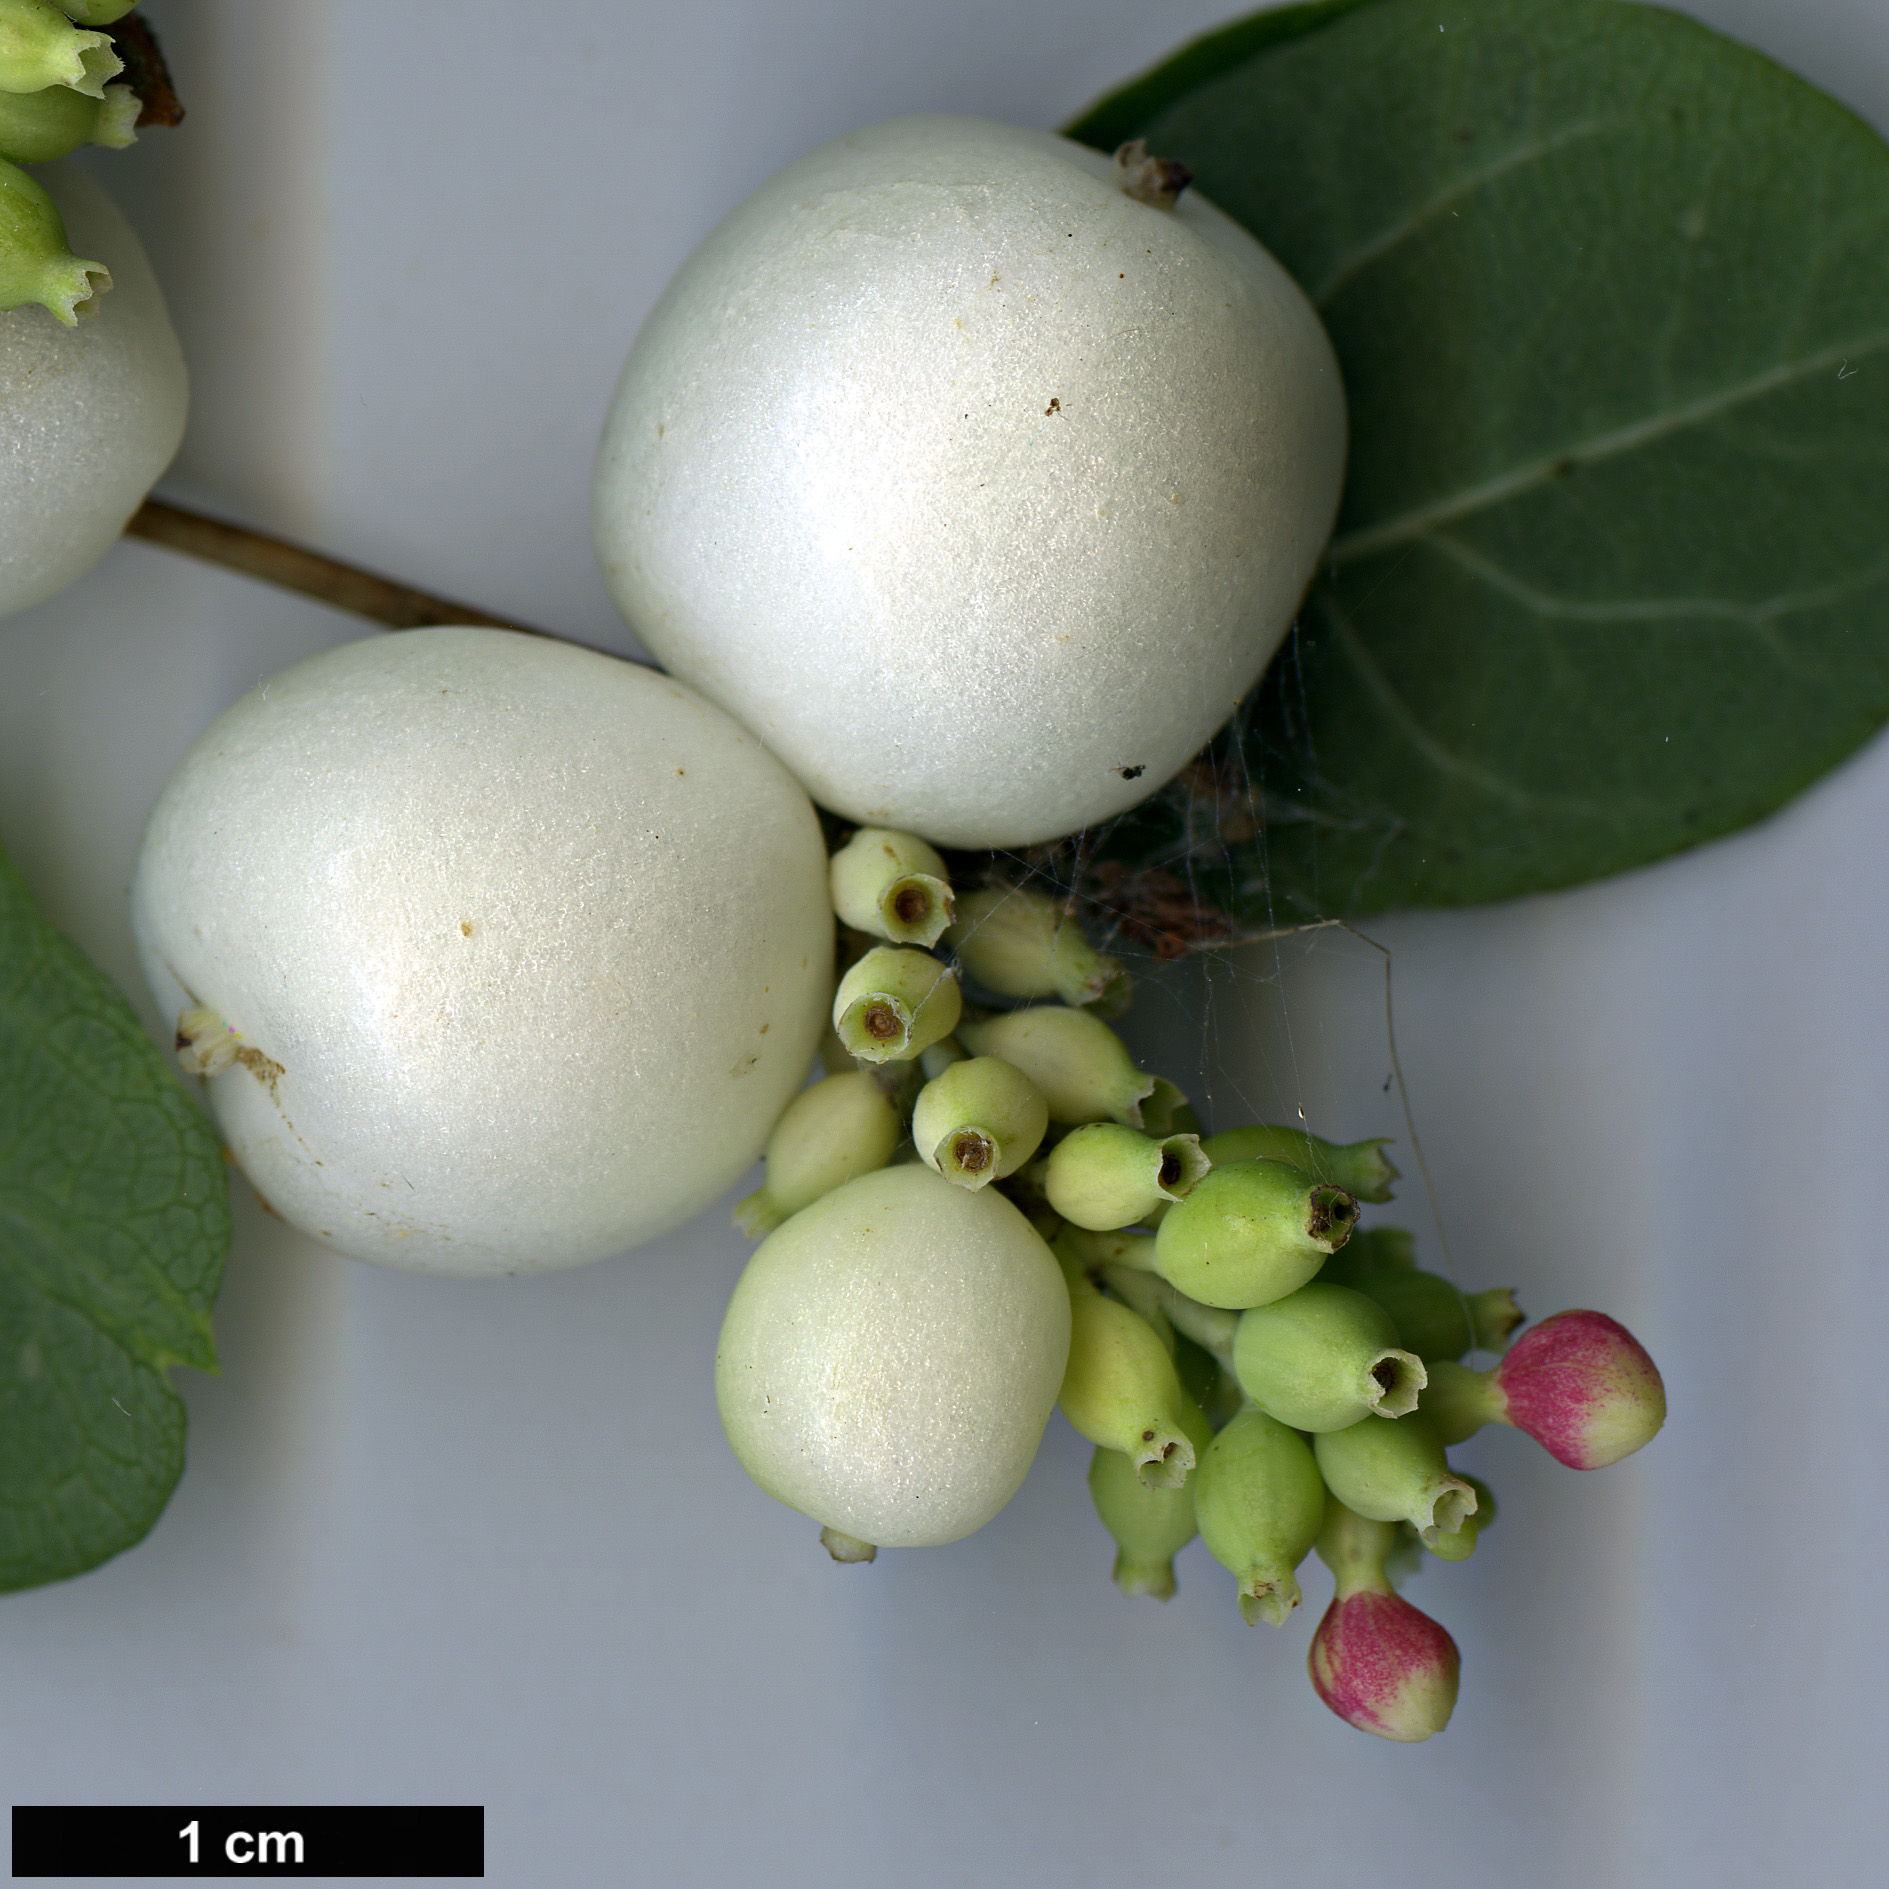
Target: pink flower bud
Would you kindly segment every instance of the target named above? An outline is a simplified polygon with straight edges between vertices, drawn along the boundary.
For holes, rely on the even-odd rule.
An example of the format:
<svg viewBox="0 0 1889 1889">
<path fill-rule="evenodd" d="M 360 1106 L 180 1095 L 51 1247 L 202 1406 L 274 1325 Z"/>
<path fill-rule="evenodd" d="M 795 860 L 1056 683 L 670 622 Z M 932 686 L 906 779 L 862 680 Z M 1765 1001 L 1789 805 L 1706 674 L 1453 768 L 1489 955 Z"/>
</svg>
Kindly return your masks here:
<svg viewBox="0 0 1889 1889">
<path fill-rule="evenodd" d="M 1392 1591 L 1361 1591 L 1334 1599 L 1317 1628 L 1307 1657 L 1312 1686 L 1331 1711 L 1358 1729 L 1395 1741 L 1418 1742 L 1441 1730 L 1448 1721 L 1457 1697 L 1460 1662 L 1458 1650 L 1448 1631 Z"/>
<path fill-rule="evenodd" d="M 1664 1385 L 1650 1356 L 1623 1326 L 1600 1312 L 1571 1310 L 1552 1315 L 1518 1339 L 1490 1376 L 1505 1405 L 1504 1419 L 1534 1438 L 1565 1466 L 1584 1470 L 1607 1466 L 1643 1446 L 1662 1427 L 1666 1412 Z"/>
</svg>

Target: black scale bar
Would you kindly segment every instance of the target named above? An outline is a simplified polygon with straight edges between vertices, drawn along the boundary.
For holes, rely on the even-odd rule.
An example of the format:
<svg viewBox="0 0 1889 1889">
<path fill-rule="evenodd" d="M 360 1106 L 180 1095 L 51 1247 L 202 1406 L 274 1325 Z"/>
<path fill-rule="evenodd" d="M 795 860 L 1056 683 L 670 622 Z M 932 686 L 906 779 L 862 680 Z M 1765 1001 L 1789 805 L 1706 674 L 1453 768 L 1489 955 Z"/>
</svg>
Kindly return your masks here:
<svg viewBox="0 0 1889 1889">
<path fill-rule="evenodd" d="M 479 1807 L 254 1807 L 197 1806 L 15 1807 L 12 1811 L 12 1878 L 167 1878 L 256 1876 L 483 1878 L 483 1809 Z"/>
</svg>

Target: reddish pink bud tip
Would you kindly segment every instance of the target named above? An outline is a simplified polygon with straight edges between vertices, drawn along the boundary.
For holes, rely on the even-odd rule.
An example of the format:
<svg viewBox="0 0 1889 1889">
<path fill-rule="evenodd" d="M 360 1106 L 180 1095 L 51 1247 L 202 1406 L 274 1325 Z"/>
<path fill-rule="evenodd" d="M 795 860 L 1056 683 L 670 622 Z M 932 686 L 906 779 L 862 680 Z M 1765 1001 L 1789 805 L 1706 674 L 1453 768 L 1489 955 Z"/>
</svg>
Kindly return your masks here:
<svg viewBox="0 0 1889 1889">
<path fill-rule="evenodd" d="M 1540 1442 L 1559 1462 L 1576 1469 L 1603 1468 L 1643 1446 L 1661 1427 L 1667 1414 L 1663 1382 L 1650 1356 L 1624 1327 L 1602 1313 L 1571 1309 L 1552 1316 L 1519 1338 L 1494 1371 L 1495 1383 L 1506 1400 L 1507 1420 Z"/>
<path fill-rule="evenodd" d="M 1448 1631 L 1393 1592 L 1363 1592 L 1332 1602 L 1315 1633 L 1307 1658 L 1313 1687 L 1330 1710 L 1356 1728 L 1394 1741 L 1415 1742 L 1428 1738 L 1447 1724 L 1457 1697 L 1460 1657 Z"/>
</svg>

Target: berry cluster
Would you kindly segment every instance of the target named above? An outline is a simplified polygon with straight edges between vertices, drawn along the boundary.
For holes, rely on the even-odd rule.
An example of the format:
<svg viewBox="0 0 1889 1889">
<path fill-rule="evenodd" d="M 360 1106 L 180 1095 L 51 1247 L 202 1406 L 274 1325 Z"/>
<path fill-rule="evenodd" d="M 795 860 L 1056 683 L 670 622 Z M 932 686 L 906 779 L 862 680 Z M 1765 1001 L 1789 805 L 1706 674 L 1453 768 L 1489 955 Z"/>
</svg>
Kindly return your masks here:
<svg viewBox="0 0 1889 1889">
<path fill-rule="evenodd" d="M 1650 1358 L 1624 1328 L 1596 1311 L 1560 1312 L 1510 1343 L 1524 1316 L 1507 1289 L 1469 1293 L 1416 1265 L 1407 1232 L 1357 1226 L 1362 1204 L 1389 1201 L 1397 1175 L 1376 1138 L 1338 1146 L 1300 1129 L 1255 1124 L 1207 1136 L 1178 1087 L 1138 1067 L 1108 1023 L 1130 995 L 1124 967 L 1092 946 L 1064 903 L 1028 887 L 991 886 L 955 898 L 942 857 L 911 835 L 867 827 L 833 856 L 830 887 L 854 957 L 838 984 L 824 1077 L 794 1099 L 767 1144 L 765 1184 L 735 1210 L 746 1232 L 767 1235 L 732 1300 L 717 1359 L 718 1402 L 734 1450 L 761 1487 L 818 1520 L 835 1559 L 871 1560 L 877 1545 L 949 1541 L 988 1520 L 1022 1481 L 1052 1400 L 1096 1448 L 1088 1479 L 1098 1514 L 1119 1548 L 1113 1576 L 1127 1594 L 1172 1595 L 1174 1555 L 1197 1534 L 1236 1579 L 1243 1618 L 1281 1625 L 1301 1602 L 1296 1569 L 1314 1549 L 1335 1574 L 1336 1595 L 1313 1637 L 1308 1664 L 1319 1698 L 1354 1727 L 1408 1742 L 1442 1729 L 1457 1696 L 1458 1651 L 1446 1631 L 1397 1595 L 1394 1582 L 1424 1555 L 1465 1560 L 1495 1512 L 1488 1488 L 1451 1468 L 1445 1449 L 1492 1420 L 1520 1427 L 1571 1468 L 1597 1468 L 1641 1447 L 1664 1422 L 1664 1389 Z M 1498 1360 L 1483 1371 L 1462 1362 L 1474 1350 Z"/>
</svg>

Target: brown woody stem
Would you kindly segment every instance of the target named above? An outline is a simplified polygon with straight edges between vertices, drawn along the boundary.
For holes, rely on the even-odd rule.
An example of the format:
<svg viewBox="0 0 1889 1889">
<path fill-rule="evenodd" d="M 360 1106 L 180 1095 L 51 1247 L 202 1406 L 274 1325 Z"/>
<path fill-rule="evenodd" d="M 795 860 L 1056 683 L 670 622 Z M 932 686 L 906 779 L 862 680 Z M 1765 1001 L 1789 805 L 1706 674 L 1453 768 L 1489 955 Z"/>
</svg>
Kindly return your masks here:
<svg viewBox="0 0 1889 1889">
<path fill-rule="evenodd" d="M 162 500 L 148 499 L 125 527 L 125 533 L 312 597 L 392 629 L 453 625 L 504 628 L 540 636 L 551 633 L 416 589 L 248 527 L 232 524 Z"/>
</svg>

